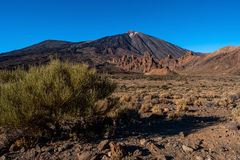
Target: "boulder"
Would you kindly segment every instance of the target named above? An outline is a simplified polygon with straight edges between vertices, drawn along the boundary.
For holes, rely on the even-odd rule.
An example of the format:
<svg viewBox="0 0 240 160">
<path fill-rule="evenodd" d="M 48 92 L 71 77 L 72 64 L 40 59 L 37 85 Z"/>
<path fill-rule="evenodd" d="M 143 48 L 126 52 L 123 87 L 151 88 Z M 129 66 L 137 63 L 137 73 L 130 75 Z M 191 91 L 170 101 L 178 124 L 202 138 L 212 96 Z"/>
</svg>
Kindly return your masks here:
<svg viewBox="0 0 240 160">
<path fill-rule="evenodd" d="M 194 150 L 194 149 L 188 146 L 184 145 L 182 145 L 182 149 L 186 152 L 193 152 Z"/>
</svg>

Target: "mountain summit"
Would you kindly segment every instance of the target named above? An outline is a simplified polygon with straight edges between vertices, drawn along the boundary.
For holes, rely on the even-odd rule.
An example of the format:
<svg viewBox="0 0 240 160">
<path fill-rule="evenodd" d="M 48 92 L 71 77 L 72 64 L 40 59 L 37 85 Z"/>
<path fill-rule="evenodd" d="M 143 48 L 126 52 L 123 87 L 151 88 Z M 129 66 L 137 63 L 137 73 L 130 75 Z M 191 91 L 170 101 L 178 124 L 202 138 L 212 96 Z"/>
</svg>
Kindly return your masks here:
<svg viewBox="0 0 240 160">
<path fill-rule="evenodd" d="M 148 52 L 150 54 L 155 58 L 160 59 L 169 56 L 169 55 L 175 58 L 181 57 L 181 56 L 185 55 L 188 51 L 168 42 L 159 39 L 139 32 L 132 31 L 128 31 L 127 33 L 111 36 L 106 37 L 93 41 L 75 45 L 75 48 L 79 49 L 88 48 L 95 49 L 95 51 L 100 53 L 105 54 L 111 53 L 115 55 L 126 53 L 129 54 L 129 52 L 139 55 L 143 55 Z"/>
</svg>

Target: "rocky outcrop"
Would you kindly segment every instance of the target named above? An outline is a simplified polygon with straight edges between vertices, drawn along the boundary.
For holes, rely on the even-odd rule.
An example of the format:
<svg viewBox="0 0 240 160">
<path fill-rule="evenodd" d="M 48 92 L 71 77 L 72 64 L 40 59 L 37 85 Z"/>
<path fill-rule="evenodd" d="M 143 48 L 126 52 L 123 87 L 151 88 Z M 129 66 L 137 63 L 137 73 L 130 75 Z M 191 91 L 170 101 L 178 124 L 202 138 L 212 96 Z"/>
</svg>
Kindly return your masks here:
<svg viewBox="0 0 240 160">
<path fill-rule="evenodd" d="M 177 73 L 171 70 L 167 67 L 163 68 L 157 69 L 155 69 L 150 70 L 150 71 L 144 74 L 147 75 L 153 75 L 164 76 L 169 75 L 170 76 L 177 75 Z"/>
<path fill-rule="evenodd" d="M 125 69 L 127 71 L 137 72 L 141 72 L 145 73 L 148 72 L 153 69 L 160 68 L 161 68 L 161 65 L 148 53 L 146 53 L 142 56 L 138 56 L 130 55 L 132 56 L 125 55 L 123 56 L 119 59 L 114 59 L 112 62 L 116 64 L 121 68 Z"/>
</svg>

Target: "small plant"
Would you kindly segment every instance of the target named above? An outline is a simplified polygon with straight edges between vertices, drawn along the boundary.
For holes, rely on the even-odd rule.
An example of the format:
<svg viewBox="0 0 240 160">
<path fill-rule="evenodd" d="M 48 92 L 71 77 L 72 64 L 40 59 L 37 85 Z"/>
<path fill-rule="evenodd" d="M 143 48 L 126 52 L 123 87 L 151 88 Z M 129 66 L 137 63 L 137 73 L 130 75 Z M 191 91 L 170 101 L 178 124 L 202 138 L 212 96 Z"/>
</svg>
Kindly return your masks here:
<svg viewBox="0 0 240 160">
<path fill-rule="evenodd" d="M 181 112 L 171 112 L 167 114 L 167 118 L 170 120 L 178 119 L 182 117 L 184 114 Z"/>
<path fill-rule="evenodd" d="M 153 95 L 146 95 L 146 97 L 145 95 L 143 99 L 145 103 L 150 103 L 153 97 L 151 96 Z"/>
<path fill-rule="evenodd" d="M 155 105 L 151 108 L 151 112 L 156 115 L 160 115 L 159 116 L 163 115 L 163 111 L 160 107 L 159 105 Z"/>
<path fill-rule="evenodd" d="M 176 102 L 176 111 L 178 112 L 187 111 L 188 109 L 188 101 L 185 99 L 178 99 L 180 100 L 176 100 L 175 104 Z"/>
<path fill-rule="evenodd" d="M 149 104 L 144 104 L 146 103 L 142 104 L 142 105 L 139 111 L 141 113 L 146 113 L 150 111 L 151 107 L 151 105 Z"/>
<path fill-rule="evenodd" d="M 195 106 L 199 107 L 203 105 L 203 100 L 199 99 L 198 99 L 194 101 L 194 106 Z"/>
<path fill-rule="evenodd" d="M 131 100 L 131 96 L 129 95 L 123 95 L 120 99 L 121 102 L 130 102 Z"/>
<path fill-rule="evenodd" d="M 222 98 L 217 101 L 217 105 L 221 107 L 227 107 L 229 104 L 229 102 L 227 98 Z"/>
<path fill-rule="evenodd" d="M 233 115 L 235 119 L 239 122 L 240 122 L 240 107 L 237 107 L 233 109 L 232 112 Z"/>
<path fill-rule="evenodd" d="M 166 93 L 159 94 L 161 95 L 158 97 L 162 98 L 171 99 L 173 98 L 173 95 L 170 93 L 166 92 Z"/>
<path fill-rule="evenodd" d="M 170 87 L 167 85 L 163 85 L 160 87 L 164 90 L 168 90 Z"/>
</svg>

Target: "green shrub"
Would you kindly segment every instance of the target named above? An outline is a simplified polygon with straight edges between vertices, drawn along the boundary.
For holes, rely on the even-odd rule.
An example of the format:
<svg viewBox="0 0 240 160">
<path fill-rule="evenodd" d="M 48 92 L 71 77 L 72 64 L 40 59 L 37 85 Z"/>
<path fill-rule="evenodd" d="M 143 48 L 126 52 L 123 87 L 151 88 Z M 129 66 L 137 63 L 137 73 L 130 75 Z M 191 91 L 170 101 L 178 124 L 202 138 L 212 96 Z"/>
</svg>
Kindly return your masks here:
<svg viewBox="0 0 240 160">
<path fill-rule="evenodd" d="M 94 69 L 89 69 L 87 65 L 66 63 L 55 60 L 48 65 L 39 67 L 33 67 L 26 71 L 2 71 L 0 75 L 6 78 L 1 77 L 0 90 L 0 125 L 3 126 L 31 129 L 35 131 L 39 130 L 43 131 L 49 123 L 54 124 L 58 123 L 63 120 L 69 118 L 92 116 L 94 113 L 94 108 L 97 101 L 110 95 L 115 90 L 115 85 L 106 78 L 98 75 Z"/>
<path fill-rule="evenodd" d="M 25 72 L 22 70 L 19 69 L 14 71 L 9 71 L 1 70 L 0 73 L 0 84 L 7 83 L 15 82 L 21 79 L 25 76 Z"/>
</svg>

